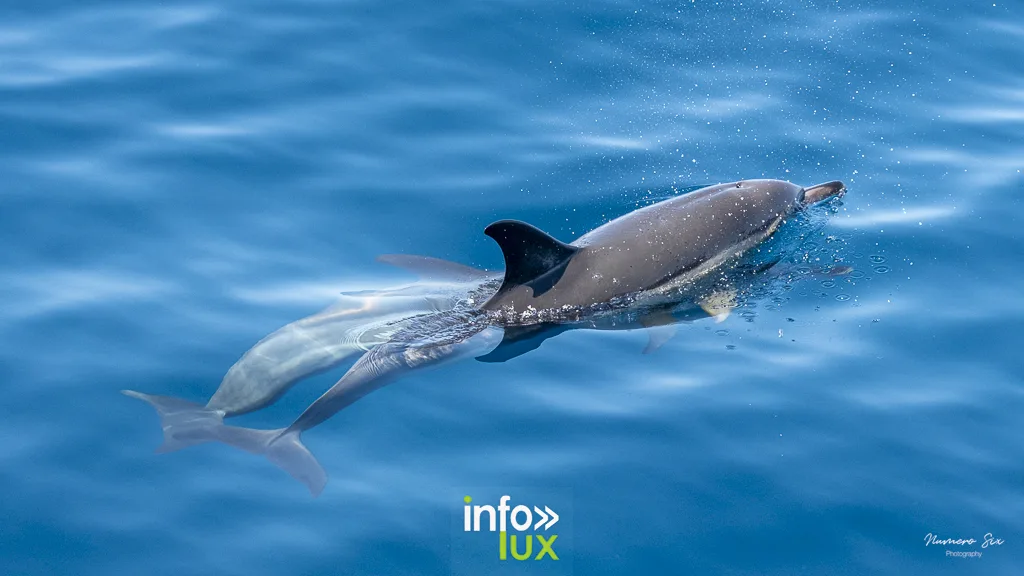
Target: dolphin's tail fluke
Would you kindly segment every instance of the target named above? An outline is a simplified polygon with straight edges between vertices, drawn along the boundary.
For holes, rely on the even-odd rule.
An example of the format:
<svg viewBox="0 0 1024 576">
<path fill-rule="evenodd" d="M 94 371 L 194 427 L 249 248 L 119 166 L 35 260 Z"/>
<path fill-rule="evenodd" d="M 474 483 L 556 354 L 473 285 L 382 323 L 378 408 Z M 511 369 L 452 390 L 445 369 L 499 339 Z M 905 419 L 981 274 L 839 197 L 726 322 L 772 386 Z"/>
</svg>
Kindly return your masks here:
<svg viewBox="0 0 1024 576">
<path fill-rule="evenodd" d="M 321 493 L 327 482 L 327 474 L 314 456 L 301 442 L 300 431 L 288 429 L 262 430 L 222 425 L 217 438 L 223 442 L 254 454 L 264 455 L 273 463 L 306 486 L 315 498 Z"/>
<path fill-rule="evenodd" d="M 124 395 L 145 401 L 155 408 L 159 416 L 164 435 L 164 442 L 157 449 L 158 453 L 172 452 L 190 446 L 219 439 L 216 431 L 223 426 L 223 412 L 209 409 L 202 405 L 178 398 L 167 396 L 151 395 L 129 390 L 121 390 Z"/>
<path fill-rule="evenodd" d="M 192 402 L 173 397 L 146 394 L 124 389 L 122 394 L 145 401 L 155 408 L 160 418 L 165 440 L 157 449 L 158 453 L 172 452 L 189 446 L 212 441 L 219 441 L 252 453 L 266 456 L 269 460 L 305 485 L 315 497 L 321 493 L 327 481 L 327 475 L 316 459 L 301 442 L 299 431 L 286 429 L 264 430 L 223 425 L 223 413 Z"/>
</svg>

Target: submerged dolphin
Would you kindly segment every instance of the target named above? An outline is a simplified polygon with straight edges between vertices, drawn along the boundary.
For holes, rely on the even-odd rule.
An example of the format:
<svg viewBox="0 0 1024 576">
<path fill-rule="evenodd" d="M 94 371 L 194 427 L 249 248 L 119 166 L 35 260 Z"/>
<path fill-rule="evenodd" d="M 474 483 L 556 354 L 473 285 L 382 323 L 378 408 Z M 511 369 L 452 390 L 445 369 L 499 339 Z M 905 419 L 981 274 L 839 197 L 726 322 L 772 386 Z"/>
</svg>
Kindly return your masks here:
<svg viewBox="0 0 1024 576">
<path fill-rule="evenodd" d="M 487 285 L 494 277 L 493 273 L 427 257 L 396 255 L 383 255 L 378 260 L 417 272 L 422 278 L 442 283 L 425 282 L 388 290 L 347 293 L 327 309 L 284 326 L 262 339 L 244 354 L 227 372 L 217 390 L 204 406 L 181 399 L 126 390 L 123 394 L 149 402 L 157 409 L 163 420 L 165 439 L 157 452 L 169 452 L 191 445 L 217 439 L 205 434 L 194 434 L 195 429 L 204 430 L 220 424 L 224 418 L 250 413 L 272 404 L 301 379 L 332 369 L 352 356 L 389 341 L 407 319 L 454 309 L 462 298 L 471 296 L 478 290 L 488 291 Z"/>
<path fill-rule="evenodd" d="M 778 180 L 750 180 L 708 187 L 628 213 L 566 245 L 525 222 L 502 220 L 484 229 L 501 247 L 506 267 L 501 285 L 478 307 L 475 298 L 461 300 L 444 310 L 404 320 L 358 360 L 335 385 L 312 404 L 288 427 L 275 430 L 259 430 L 223 425 L 222 419 L 229 411 L 182 400 L 125 392 L 150 402 L 160 413 L 166 441 L 172 448 L 215 439 L 267 457 L 318 495 L 326 483 L 326 473 L 300 440 L 301 433 L 327 420 L 335 413 L 407 371 L 470 355 L 486 360 L 502 344 L 512 344 L 533 327 L 578 323 L 611 307 L 638 305 L 649 312 L 638 321 L 645 326 L 658 326 L 680 320 L 674 305 L 687 299 L 707 315 L 721 316 L 736 305 L 734 293 L 716 290 L 709 273 L 738 260 L 772 235 L 784 220 L 812 204 L 845 193 L 842 182 L 831 182 L 806 188 Z M 244 382 L 234 387 L 239 398 L 249 398 L 254 408 L 277 397 L 264 389 L 247 397 Z M 448 268 L 455 267 L 485 285 L 487 273 L 446 262 Z M 277 396 L 288 387 L 278 384 Z"/>
</svg>

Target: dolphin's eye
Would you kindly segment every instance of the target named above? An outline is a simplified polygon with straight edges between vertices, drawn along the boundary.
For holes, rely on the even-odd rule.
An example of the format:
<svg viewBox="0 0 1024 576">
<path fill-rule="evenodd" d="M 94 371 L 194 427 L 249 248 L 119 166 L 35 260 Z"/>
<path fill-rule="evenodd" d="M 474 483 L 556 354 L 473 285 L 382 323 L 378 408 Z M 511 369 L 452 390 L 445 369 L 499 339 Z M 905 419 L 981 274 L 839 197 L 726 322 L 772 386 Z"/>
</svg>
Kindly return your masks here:
<svg viewBox="0 0 1024 576">
<path fill-rule="evenodd" d="M 741 188 L 743 183 L 741 182 L 737 182 L 736 184 L 736 188 Z"/>
</svg>

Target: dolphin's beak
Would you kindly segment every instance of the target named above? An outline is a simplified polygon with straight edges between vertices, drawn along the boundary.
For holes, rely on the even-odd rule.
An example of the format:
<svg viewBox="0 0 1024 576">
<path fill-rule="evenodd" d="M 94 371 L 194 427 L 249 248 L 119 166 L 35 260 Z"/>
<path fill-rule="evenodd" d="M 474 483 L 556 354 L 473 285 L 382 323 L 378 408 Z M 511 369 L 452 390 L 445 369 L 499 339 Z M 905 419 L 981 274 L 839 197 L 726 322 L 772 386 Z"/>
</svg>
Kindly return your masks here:
<svg viewBox="0 0 1024 576">
<path fill-rule="evenodd" d="M 810 205 L 835 196 L 842 196 L 845 192 L 845 185 L 840 181 L 833 181 L 805 188 L 803 194 L 803 204 Z"/>
</svg>

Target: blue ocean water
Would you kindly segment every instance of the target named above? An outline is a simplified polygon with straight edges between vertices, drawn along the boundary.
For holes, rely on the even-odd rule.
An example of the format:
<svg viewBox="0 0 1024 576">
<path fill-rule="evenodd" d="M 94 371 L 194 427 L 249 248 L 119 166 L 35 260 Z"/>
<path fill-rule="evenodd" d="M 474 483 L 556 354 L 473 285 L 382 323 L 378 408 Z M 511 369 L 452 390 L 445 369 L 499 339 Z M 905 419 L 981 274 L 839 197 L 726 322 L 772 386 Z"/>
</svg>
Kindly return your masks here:
<svg viewBox="0 0 1024 576">
<path fill-rule="evenodd" d="M 76 2 L 53 0 L 0 6 L 0 295 L 0 352 L 4 400 L 0 405 L 0 574 L 449 574 L 463 569 L 462 493 L 554 497 L 562 511 L 561 560 L 501 565 L 510 575 L 541 570 L 578 574 L 1015 574 L 1024 562 L 1024 406 L 1022 228 L 1024 221 L 1024 6 L 1016 1 L 543 2 L 539 1 L 373 2 Z M 572 331 L 504 364 L 463 362 L 411 376 L 370 395 L 303 437 L 332 477 L 319 499 L 260 457 L 212 444 L 154 456 L 161 434 L 152 409 L 117 392 L 127 388 L 204 402 L 240 355 L 270 331 L 331 304 L 339 291 L 400 285 L 411 276 L 374 261 L 379 253 L 425 254 L 497 270 L 502 254 L 481 229 L 498 218 L 521 218 L 567 241 L 629 210 L 701 185 L 763 176 L 807 184 L 842 179 L 850 190 L 826 226 L 803 249 L 854 269 L 844 277 L 804 279 L 776 297 L 749 303 L 722 323 L 695 321 L 650 355 L 642 331 Z M 241 418 L 245 426 L 284 426 L 339 377 L 337 370 L 304 381 L 271 408 Z M 977 545 L 926 545 L 926 535 L 978 539 Z M 983 552 L 980 557 L 947 557 L 946 550 Z M 981 547 L 986 533 L 1005 544 Z"/>
</svg>

